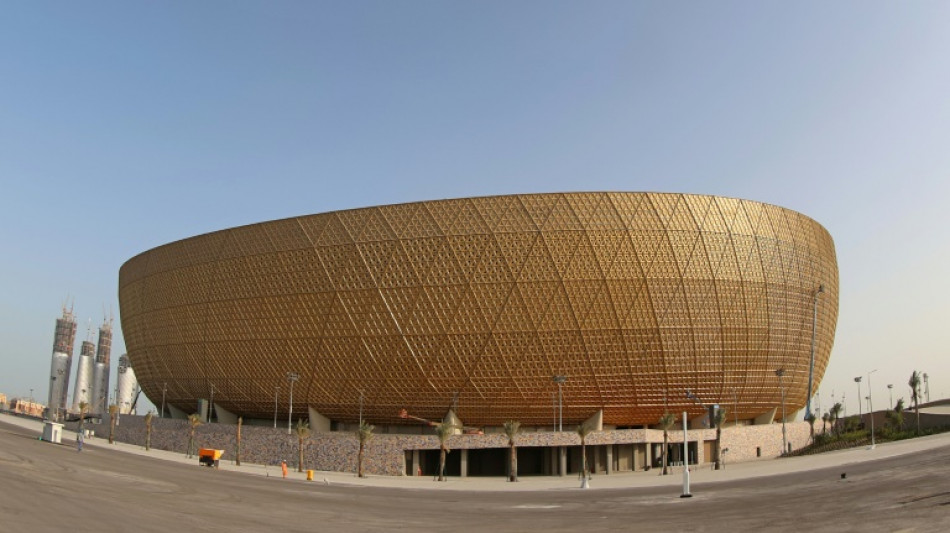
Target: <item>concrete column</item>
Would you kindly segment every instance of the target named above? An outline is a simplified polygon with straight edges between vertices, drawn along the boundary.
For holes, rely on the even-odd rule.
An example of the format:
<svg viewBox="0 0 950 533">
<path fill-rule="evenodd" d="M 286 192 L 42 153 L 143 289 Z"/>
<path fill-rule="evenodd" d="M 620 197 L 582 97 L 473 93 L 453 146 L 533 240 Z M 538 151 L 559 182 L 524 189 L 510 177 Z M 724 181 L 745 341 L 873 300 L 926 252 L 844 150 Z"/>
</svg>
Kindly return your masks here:
<svg viewBox="0 0 950 533">
<path fill-rule="evenodd" d="M 612 461 L 613 451 L 614 445 L 606 445 L 606 457 L 605 474 L 609 475 L 611 471 L 612 465 Z"/>
<path fill-rule="evenodd" d="M 562 446 L 558 448 L 559 452 L 559 469 L 558 471 L 560 476 L 566 476 L 567 462 L 567 452 L 566 447 Z"/>
<path fill-rule="evenodd" d="M 468 449 L 460 449 L 460 464 L 461 462 L 460 470 L 460 474 L 463 478 L 467 477 L 468 465 Z"/>
</svg>

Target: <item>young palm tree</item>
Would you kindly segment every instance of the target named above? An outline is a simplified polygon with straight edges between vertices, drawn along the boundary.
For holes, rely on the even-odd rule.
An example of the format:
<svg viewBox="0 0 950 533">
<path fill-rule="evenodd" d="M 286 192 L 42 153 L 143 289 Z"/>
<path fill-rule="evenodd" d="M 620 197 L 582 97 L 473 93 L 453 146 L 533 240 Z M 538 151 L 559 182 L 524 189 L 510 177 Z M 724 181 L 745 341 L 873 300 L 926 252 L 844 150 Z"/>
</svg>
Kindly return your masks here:
<svg viewBox="0 0 950 533">
<path fill-rule="evenodd" d="M 904 402 L 903 398 L 899 398 L 893 409 L 889 414 L 889 416 L 899 430 L 903 431 L 904 413 Z"/>
<path fill-rule="evenodd" d="M 195 434 L 196 428 L 202 424 L 202 421 L 200 415 L 196 413 L 194 413 L 188 416 L 189 428 L 189 441 L 187 451 L 187 457 L 191 458 L 194 453 L 193 449 L 194 449 Z"/>
<path fill-rule="evenodd" d="M 582 475 L 585 479 L 589 477 L 588 467 L 586 455 L 586 437 L 594 430 L 591 426 L 585 423 L 578 426 L 576 431 L 581 440 L 582 452 Z"/>
<path fill-rule="evenodd" d="M 810 429 L 810 437 L 812 442 L 814 442 L 815 433 L 814 429 L 814 425 L 817 418 L 814 412 L 805 415 L 804 420 L 809 423 Z"/>
<path fill-rule="evenodd" d="M 509 482 L 518 482 L 517 468 L 517 456 L 515 439 L 521 433 L 520 421 L 509 420 L 504 423 L 504 431 L 509 440 L 510 454 L 510 461 Z"/>
<path fill-rule="evenodd" d="M 721 468 L 721 437 L 722 425 L 726 418 L 726 408 L 721 408 L 716 411 L 713 421 L 716 428 L 716 450 L 715 469 L 717 470 Z"/>
<path fill-rule="evenodd" d="M 450 437 L 454 434 L 455 426 L 446 422 L 435 424 L 435 431 L 440 443 L 440 463 L 438 481 L 445 481 L 445 475 L 444 477 L 446 455 L 450 450 L 447 444 Z"/>
<path fill-rule="evenodd" d="M 118 407 L 115 403 L 109 406 L 110 422 L 110 429 L 108 442 L 111 444 L 114 444 L 114 440 L 115 428 L 117 420 L 118 412 Z"/>
<path fill-rule="evenodd" d="M 668 475 L 668 456 L 667 452 L 668 448 L 668 432 L 673 426 L 675 422 L 675 415 L 671 413 L 665 413 L 659 420 L 659 424 L 663 432 L 663 448 L 662 452 L 663 466 L 662 475 Z"/>
<path fill-rule="evenodd" d="M 827 430 L 827 425 L 830 420 L 831 416 L 828 412 L 827 412 L 822 415 L 823 426 L 822 427 L 822 434 L 825 434 Z"/>
<path fill-rule="evenodd" d="M 148 412 L 144 418 L 146 430 L 145 445 L 145 450 L 148 451 L 150 450 L 150 441 L 152 429 L 153 412 Z"/>
<path fill-rule="evenodd" d="M 837 422 L 842 412 L 843 408 L 842 404 L 839 402 L 833 405 L 829 411 L 829 416 L 830 414 L 832 428 L 835 434 L 840 434 L 840 429 L 838 426 Z"/>
<path fill-rule="evenodd" d="M 911 389 L 911 400 L 914 406 L 916 417 L 916 433 L 919 437 L 920 433 L 919 404 L 919 398 L 920 400 L 919 390 L 921 382 L 921 375 L 915 370 L 912 374 L 908 382 Z"/>
<path fill-rule="evenodd" d="M 79 404 L 80 412 L 79 431 L 80 435 L 83 431 L 84 423 L 84 417 L 89 405 L 86 401 L 80 401 Z"/>
<path fill-rule="evenodd" d="M 362 478 L 365 477 L 363 471 L 363 467 L 364 451 L 366 443 L 372 438 L 374 427 L 364 420 L 360 424 L 356 433 L 359 442 L 358 463 L 358 477 Z"/>
<path fill-rule="evenodd" d="M 308 422 L 304 422 L 302 419 L 298 419 L 298 423 L 294 428 L 298 438 L 298 472 L 303 472 L 304 454 L 304 440 L 308 438 L 311 434 L 311 429 Z"/>
<path fill-rule="evenodd" d="M 241 463 L 241 430 L 243 421 L 243 417 L 239 417 L 238 420 L 236 438 L 236 452 L 235 465 L 240 467 Z"/>
</svg>

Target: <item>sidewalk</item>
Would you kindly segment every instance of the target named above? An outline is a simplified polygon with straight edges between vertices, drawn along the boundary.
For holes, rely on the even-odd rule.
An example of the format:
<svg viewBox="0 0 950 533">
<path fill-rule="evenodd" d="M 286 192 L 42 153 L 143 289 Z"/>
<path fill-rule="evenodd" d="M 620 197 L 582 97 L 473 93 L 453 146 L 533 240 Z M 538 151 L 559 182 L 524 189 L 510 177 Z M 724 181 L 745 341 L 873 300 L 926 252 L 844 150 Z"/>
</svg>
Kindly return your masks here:
<svg viewBox="0 0 950 533">
<path fill-rule="evenodd" d="M 690 475 L 692 484 L 728 481 L 806 471 L 830 467 L 839 467 L 927 450 L 950 446 L 950 432 L 920 438 L 880 444 L 872 451 L 862 447 L 809 456 L 783 459 L 767 459 L 727 465 L 724 470 L 714 471 L 711 464 L 691 468 Z M 521 477 L 519 483 L 509 483 L 503 477 L 452 477 L 446 482 L 434 482 L 432 477 L 371 476 L 359 479 L 354 473 L 314 471 L 314 483 L 412 489 L 475 491 L 537 491 L 578 489 L 580 481 L 576 474 L 563 477 L 539 476 Z M 610 489 L 644 487 L 678 487 L 682 485 L 682 467 L 676 467 L 672 475 L 660 476 L 658 470 L 595 475 L 590 482 L 590 489 Z M 140 446 L 121 443 L 109 444 L 105 438 L 87 438 L 84 444 L 84 453 L 111 450 L 191 465 L 198 466 L 197 457 L 188 458 L 182 453 L 154 449 L 146 451 Z M 223 457 L 219 469 L 280 479 L 281 472 L 279 467 L 245 463 L 238 467 L 233 464 L 233 458 Z M 0 421 L 42 434 L 42 422 L 0 413 Z M 297 473 L 295 462 L 288 465 L 288 480 L 305 481 L 306 473 Z M 63 442 L 73 445 L 75 433 L 64 433 Z"/>
</svg>

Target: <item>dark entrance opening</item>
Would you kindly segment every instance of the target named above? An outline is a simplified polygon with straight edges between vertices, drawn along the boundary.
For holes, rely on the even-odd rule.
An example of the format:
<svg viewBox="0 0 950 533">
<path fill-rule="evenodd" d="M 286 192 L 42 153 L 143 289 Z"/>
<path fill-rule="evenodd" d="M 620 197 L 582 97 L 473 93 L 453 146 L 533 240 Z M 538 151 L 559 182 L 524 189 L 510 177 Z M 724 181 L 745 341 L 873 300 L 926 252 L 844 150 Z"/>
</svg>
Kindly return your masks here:
<svg viewBox="0 0 950 533">
<path fill-rule="evenodd" d="M 419 450 L 420 460 L 422 468 L 422 475 L 437 477 L 439 472 L 439 466 L 440 450 Z M 445 476 L 460 476 L 461 470 L 460 451 L 456 450 L 446 454 L 445 471 Z"/>
<path fill-rule="evenodd" d="M 508 470 L 509 453 L 507 449 L 495 448 L 490 449 L 472 449 L 468 450 L 468 476 L 494 477 L 506 477 Z"/>
</svg>

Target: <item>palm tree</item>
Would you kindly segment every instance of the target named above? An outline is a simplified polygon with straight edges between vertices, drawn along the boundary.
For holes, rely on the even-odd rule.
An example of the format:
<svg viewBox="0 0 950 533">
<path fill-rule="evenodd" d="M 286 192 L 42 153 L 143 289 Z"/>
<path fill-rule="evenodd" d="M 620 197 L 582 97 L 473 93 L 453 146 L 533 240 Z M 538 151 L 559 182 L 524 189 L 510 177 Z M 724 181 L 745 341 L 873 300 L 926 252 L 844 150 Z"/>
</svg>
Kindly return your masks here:
<svg viewBox="0 0 950 533">
<path fill-rule="evenodd" d="M 188 416 L 189 428 L 189 441 L 187 451 L 187 455 L 190 459 L 194 453 L 193 449 L 194 449 L 195 434 L 196 428 L 202 424 L 201 415 L 194 413 Z"/>
<path fill-rule="evenodd" d="M 510 452 L 510 461 L 509 482 L 518 482 L 517 469 L 517 455 L 515 438 L 521 433 L 520 421 L 509 420 L 504 422 L 504 431 L 509 440 Z"/>
<path fill-rule="evenodd" d="M 298 419 L 298 424 L 294 427 L 298 438 L 298 472 L 303 472 L 304 452 L 304 440 L 308 438 L 311 434 L 311 429 L 308 422 L 304 422 L 302 419 Z"/>
<path fill-rule="evenodd" d="M 445 481 L 445 475 L 444 477 L 446 455 L 450 450 L 447 444 L 448 440 L 454 433 L 456 426 L 446 422 L 445 422 L 435 424 L 435 431 L 440 443 L 440 463 L 438 481 Z"/>
<path fill-rule="evenodd" d="M 912 374 L 908 382 L 911 389 L 911 400 L 914 406 L 916 417 L 916 433 L 919 437 L 920 433 L 919 404 L 919 398 L 920 400 L 919 390 L 921 382 L 921 375 L 915 370 Z"/>
<path fill-rule="evenodd" d="M 827 425 L 830 420 L 831 416 L 828 412 L 827 412 L 822 415 L 823 426 L 822 429 L 822 434 L 825 434 L 827 430 Z"/>
<path fill-rule="evenodd" d="M 146 430 L 145 446 L 145 450 L 148 451 L 150 450 L 150 442 L 152 427 L 153 414 L 151 411 L 146 414 L 144 418 Z"/>
<path fill-rule="evenodd" d="M 663 460 L 663 466 L 662 475 L 668 475 L 668 459 L 667 455 L 668 445 L 668 432 L 673 426 L 675 422 L 675 415 L 667 412 L 659 418 L 659 425 L 663 431 L 663 449 L 661 453 Z"/>
<path fill-rule="evenodd" d="M 726 408 L 720 408 L 715 411 L 713 422 L 716 428 L 716 450 L 715 469 L 717 470 L 721 468 L 721 437 L 722 425 L 726 418 Z"/>
<path fill-rule="evenodd" d="M 362 478 L 365 477 L 363 470 L 364 449 L 367 442 L 372 438 L 372 433 L 375 427 L 364 420 L 365 421 L 361 421 L 356 433 L 359 442 L 358 463 L 358 477 Z"/>
<path fill-rule="evenodd" d="M 895 425 L 899 430 L 903 430 L 904 408 L 904 402 L 903 398 L 899 398 L 892 411 L 888 413 L 888 417 L 893 421 Z"/>
<path fill-rule="evenodd" d="M 842 404 L 838 402 L 833 405 L 829 411 L 829 413 L 831 420 L 832 428 L 835 434 L 840 434 L 840 430 L 837 424 L 837 422 L 842 412 L 843 408 Z"/>
<path fill-rule="evenodd" d="M 578 426 L 576 431 L 581 440 L 582 452 L 582 473 L 583 479 L 588 479 L 588 468 L 586 454 L 586 437 L 593 431 L 593 427 L 585 423 Z"/>
<path fill-rule="evenodd" d="M 814 442 L 815 433 L 814 429 L 814 425 L 817 418 L 814 412 L 805 414 L 804 420 L 809 423 L 810 429 L 810 437 L 812 442 Z"/>
<path fill-rule="evenodd" d="M 84 417 L 89 405 L 86 401 L 80 401 L 79 404 L 80 412 L 79 431 L 80 435 L 83 431 L 84 423 Z"/>
<path fill-rule="evenodd" d="M 111 444 L 114 444 L 114 439 L 115 429 L 118 413 L 118 407 L 115 403 L 109 406 L 110 422 L 110 430 L 108 442 Z"/>
<path fill-rule="evenodd" d="M 236 452 L 235 465 L 240 467 L 241 463 L 241 432 L 243 420 L 243 417 L 239 417 L 238 420 L 236 438 Z"/>
</svg>

